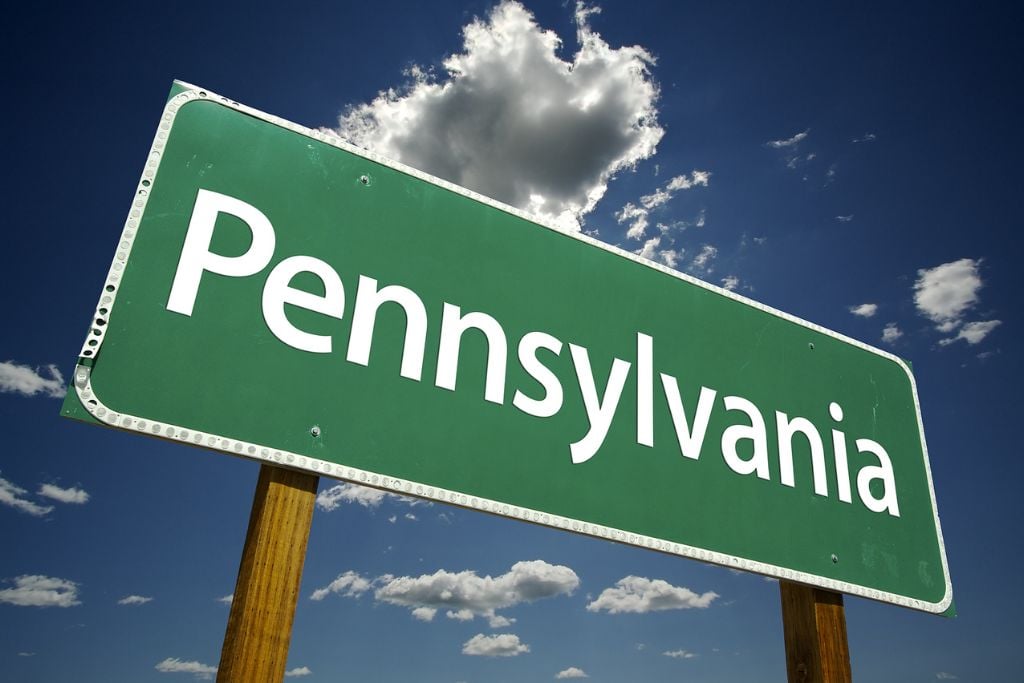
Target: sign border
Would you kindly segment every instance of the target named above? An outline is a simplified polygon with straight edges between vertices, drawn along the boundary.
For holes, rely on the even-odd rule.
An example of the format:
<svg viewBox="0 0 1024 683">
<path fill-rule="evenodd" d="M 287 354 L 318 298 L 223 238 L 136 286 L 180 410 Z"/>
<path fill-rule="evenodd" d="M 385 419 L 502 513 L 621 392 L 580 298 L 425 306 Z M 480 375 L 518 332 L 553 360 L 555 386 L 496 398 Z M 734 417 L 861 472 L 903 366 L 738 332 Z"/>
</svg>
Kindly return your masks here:
<svg viewBox="0 0 1024 683">
<path fill-rule="evenodd" d="M 311 129 L 255 109 L 199 87 L 175 79 L 173 94 L 166 104 L 97 305 L 94 322 L 83 345 L 72 381 L 81 404 L 95 419 L 111 427 L 196 446 L 400 494 L 418 497 L 670 554 L 804 584 L 933 613 L 944 613 L 952 605 L 952 587 L 936 502 L 916 383 L 907 363 L 895 355 L 595 239 L 579 231 L 572 231 L 457 185 L 347 143 L 329 131 Z M 195 101 L 209 101 L 345 151 L 526 220 L 534 224 L 627 259 L 895 362 L 906 374 L 910 382 L 943 571 L 945 594 L 939 602 L 933 603 L 796 570 L 526 508 L 333 463 L 306 456 L 120 412 L 104 404 L 91 386 L 91 369 L 102 346 L 107 321 L 117 299 L 118 289 L 151 188 L 158 174 L 163 151 L 177 115 L 183 106 Z"/>
</svg>

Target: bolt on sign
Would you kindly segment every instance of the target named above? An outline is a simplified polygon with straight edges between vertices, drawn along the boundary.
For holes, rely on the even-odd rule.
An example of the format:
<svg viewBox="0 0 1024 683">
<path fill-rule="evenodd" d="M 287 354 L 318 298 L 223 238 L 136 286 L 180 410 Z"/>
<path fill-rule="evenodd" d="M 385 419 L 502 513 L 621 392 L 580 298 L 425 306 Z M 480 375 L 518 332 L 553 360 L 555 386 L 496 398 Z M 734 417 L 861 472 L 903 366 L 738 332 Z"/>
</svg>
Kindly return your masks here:
<svg viewBox="0 0 1024 683">
<path fill-rule="evenodd" d="M 64 411 L 72 417 L 367 485 L 928 611 L 945 612 L 953 600 L 914 380 L 906 363 L 887 353 L 574 232 L 568 232 L 462 188 L 347 144 L 325 131 L 307 129 L 186 84 L 174 84 L 95 312 Z"/>
</svg>

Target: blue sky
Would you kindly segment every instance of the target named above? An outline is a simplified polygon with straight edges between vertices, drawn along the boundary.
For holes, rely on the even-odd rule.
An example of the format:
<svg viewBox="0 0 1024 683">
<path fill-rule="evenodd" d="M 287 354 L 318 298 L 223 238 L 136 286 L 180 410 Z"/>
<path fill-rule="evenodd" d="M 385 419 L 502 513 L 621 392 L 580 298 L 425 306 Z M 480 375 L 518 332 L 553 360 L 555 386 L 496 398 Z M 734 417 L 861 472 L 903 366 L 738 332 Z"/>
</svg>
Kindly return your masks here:
<svg viewBox="0 0 1024 683">
<path fill-rule="evenodd" d="M 60 376 L 69 378 L 172 78 L 181 78 L 306 126 L 335 128 L 356 141 L 557 218 L 567 210 L 598 238 L 902 356 L 914 364 L 959 617 L 951 620 L 849 597 L 847 611 L 854 676 L 871 681 L 1002 681 L 1020 674 L 1021 658 L 1019 508 L 1014 496 L 1024 469 L 1017 454 L 1021 369 L 1018 245 L 1021 225 L 1019 10 L 994 4 L 877 3 L 846 7 L 604 2 L 581 20 L 572 5 L 467 3 L 323 3 L 296 7 L 185 3 L 19 7 L 11 17 L 3 52 L 7 70 L 6 248 L 1 251 L 6 320 L 0 340 L 0 641 L 0 675 L 14 681 L 187 681 L 210 675 L 217 662 L 258 467 L 255 463 L 58 419 Z M 444 506 L 331 490 L 339 482 L 324 480 L 313 524 L 288 669 L 302 680 L 534 681 L 586 676 L 595 681 L 780 681 L 785 674 L 777 585 L 760 577 Z M 539 180 L 552 161 L 502 130 L 525 130 L 536 102 L 586 96 L 594 90 L 608 124 L 585 139 L 587 151 L 561 159 L 557 177 Z M 631 575 L 666 592 L 674 609 L 608 610 L 617 583 Z M 448 100 L 431 90 L 453 79 L 447 66 L 500 86 L 491 94 Z M 429 613 L 431 592 L 441 583 L 477 592 L 463 614 Z M 581 49 L 591 67 L 577 79 L 547 78 L 545 67 L 578 59 Z M 565 107 L 532 134 L 581 135 Z M 494 56 L 512 37 L 530 77 Z M 394 583 L 409 576 L 420 598 L 397 594 Z M 551 579 L 543 596 L 529 592 L 531 576 Z M 488 115 L 502 124 L 480 134 Z"/>
</svg>

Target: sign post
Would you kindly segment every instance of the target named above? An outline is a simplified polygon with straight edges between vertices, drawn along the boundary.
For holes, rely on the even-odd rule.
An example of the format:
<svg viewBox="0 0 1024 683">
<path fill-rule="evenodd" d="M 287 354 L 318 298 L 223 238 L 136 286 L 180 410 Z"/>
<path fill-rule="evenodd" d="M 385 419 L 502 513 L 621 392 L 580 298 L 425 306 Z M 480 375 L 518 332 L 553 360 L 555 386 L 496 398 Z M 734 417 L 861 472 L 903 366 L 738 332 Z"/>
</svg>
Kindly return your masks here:
<svg viewBox="0 0 1024 683">
<path fill-rule="evenodd" d="M 852 677 L 842 594 L 781 580 L 780 588 L 788 683 L 851 683 Z"/>
<path fill-rule="evenodd" d="M 280 681 L 284 679 L 293 618 L 298 596 L 319 477 L 265 464 L 261 467 L 224 641 L 217 678 L 222 683 L 241 681 Z"/>
</svg>

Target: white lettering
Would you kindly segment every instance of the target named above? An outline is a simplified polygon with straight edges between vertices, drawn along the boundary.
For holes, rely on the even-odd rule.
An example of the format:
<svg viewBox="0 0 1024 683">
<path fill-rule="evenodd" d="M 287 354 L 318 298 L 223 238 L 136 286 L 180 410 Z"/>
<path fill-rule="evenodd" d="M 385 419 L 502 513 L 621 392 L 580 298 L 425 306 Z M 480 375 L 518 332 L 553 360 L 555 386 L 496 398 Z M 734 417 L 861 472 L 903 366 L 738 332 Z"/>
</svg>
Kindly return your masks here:
<svg viewBox="0 0 1024 683">
<path fill-rule="evenodd" d="M 681 399 L 676 377 L 661 373 L 661 379 L 672 418 L 681 452 L 684 457 L 695 460 L 699 458 L 717 391 L 702 386 L 700 392 L 694 417 L 693 426 L 691 430 Z"/>
<path fill-rule="evenodd" d="M 323 261 L 309 256 L 294 256 L 280 262 L 271 271 L 263 288 L 262 309 L 265 322 L 276 337 L 293 348 L 315 353 L 330 353 L 332 349 L 332 336 L 308 333 L 293 326 L 284 313 L 284 303 L 297 306 L 339 319 L 343 318 L 344 302 L 344 288 L 336 271 Z M 317 276 L 324 284 L 325 294 L 321 296 L 290 287 L 290 282 L 299 272 L 308 272 Z"/>
<path fill-rule="evenodd" d="M 522 337 L 519 344 L 518 353 L 520 363 L 525 371 L 543 387 L 545 394 L 543 399 L 535 400 L 517 390 L 512 400 L 513 405 L 523 412 L 538 417 L 550 417 L 558 413 L 563 403 L 563 388 L 556 375 L 537 358 L 537 351 L 542 348 L 559 355 L 563 345 L 561 341 L 550 335 L 542 332 L 530 332 Z"/>
<path fill-rule="evenodd" d="M 483 313 L 473 312 L 462 315 L 459 307 L 445 303 L 443 311 L 435 385 L 439 387 L 454 391 L 456 386 L 460 346 L 463 333 L 469 329 L 476 329 L 484 333 L 487 340 L 488 350 L 485 390 L 484 400 L 498 404 L 504 404 L 504 388 L 507 358 L 507 343 L 503 329 L 493 317 Z"/>
<path fill-rule="evenodd" d="M 396 285 L 387 286 L 378 290 L 376 279 L 360 275 L 347 356 L 348 361 L 368 367 L 377 311 L 381 305 L 388 302 L 396 303 L 403 309 L 406 319 L 406 327 L 400 375 L 420 382 L 422 370 L 427 323 L 425 308 L 421 300 L 412 290 Z"/>
<path fill-rule="evenodd" d="M 598 397 L 587 348 L 569 344 L 570 349 L 589 422 L 589 430 L 583 439 L 570 445 L 570 453 L 573 464 L 579 464 L 585 462 L 593 456 L 603 443 L 606 436 L 616 409 L 631 366 L 629 362 L 615 358 L 606 386 L 603 399 Z"/>
</svg>

